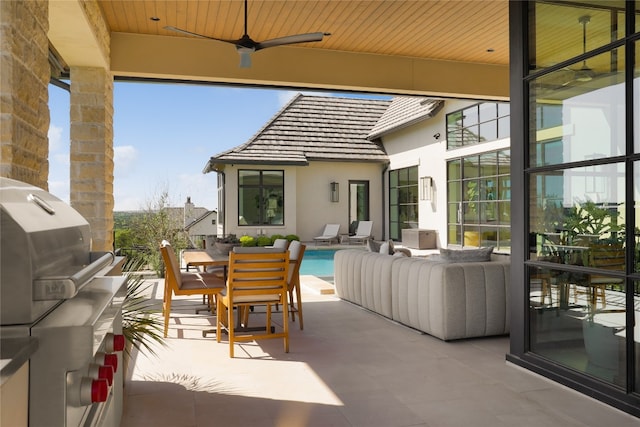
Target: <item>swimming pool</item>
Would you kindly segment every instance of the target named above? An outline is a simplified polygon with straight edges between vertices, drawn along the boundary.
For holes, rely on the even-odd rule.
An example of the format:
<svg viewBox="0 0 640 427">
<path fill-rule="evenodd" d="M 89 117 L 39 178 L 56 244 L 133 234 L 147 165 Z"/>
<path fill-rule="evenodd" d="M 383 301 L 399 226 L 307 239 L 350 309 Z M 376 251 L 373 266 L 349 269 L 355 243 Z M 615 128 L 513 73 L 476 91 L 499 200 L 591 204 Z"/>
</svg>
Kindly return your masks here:
<svg viewBox="0 0 640 427">
<path fill-rule="evenodd" d="M 300 275 L 313 275 L 320 278 L 333 280 L 334 273 L 333 260 L 336 249 L 306 249 L 304 255 L 302 263 L 300 267 Z"/>
</svg>

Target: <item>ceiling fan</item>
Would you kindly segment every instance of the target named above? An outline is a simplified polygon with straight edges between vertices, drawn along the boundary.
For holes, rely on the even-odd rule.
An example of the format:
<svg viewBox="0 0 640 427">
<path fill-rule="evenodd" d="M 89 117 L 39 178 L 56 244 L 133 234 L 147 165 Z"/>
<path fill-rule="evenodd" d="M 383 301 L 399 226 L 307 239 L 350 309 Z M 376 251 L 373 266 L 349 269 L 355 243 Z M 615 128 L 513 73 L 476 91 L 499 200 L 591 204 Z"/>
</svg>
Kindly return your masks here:
<svg viewBox="0 0 640 427">
<path fill-rule="evenodd" d="M 329 36 L 331 33 L 319 32 L 309 33 L 286 36 L 259 42 L 252 40 L 248 34 L 247 27 L 247 0 L 244 0 L 244 34 L 240 39 L 234 40 L 221 39 L 207 36 L 191 32 L 186 30 L 171 26 L 165 26 L 164 29 L 203 38 L 234 44 L 240 56 L 240 68 L 249 68 L 251 65 L 251 54 L 256 51 L 271 47 L 301 43 L 322 41 L 324 36 Z"/>
<path fill-rule="evenodd" d="M 595 71 L 587 65 L 587 60 L 585 59 L 581 68 L 575 71 L 574 81 L 587 82 L 592 80 L 596 75 Z M 578 18 L 578 22 L 583 26 L 583 54 L 586 53 L 586 26 L 590 21 L 590 15 L 584 15 Z"/>
</svg>

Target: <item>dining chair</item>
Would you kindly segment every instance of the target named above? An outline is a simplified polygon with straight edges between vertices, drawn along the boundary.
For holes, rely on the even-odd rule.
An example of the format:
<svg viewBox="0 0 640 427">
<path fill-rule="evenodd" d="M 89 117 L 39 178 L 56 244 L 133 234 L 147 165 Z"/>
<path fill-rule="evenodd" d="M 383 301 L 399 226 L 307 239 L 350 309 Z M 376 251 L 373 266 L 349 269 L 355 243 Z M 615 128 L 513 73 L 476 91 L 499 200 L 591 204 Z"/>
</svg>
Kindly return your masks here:
<svg viewBox="0 0 640 427">
<path fill-rule="evenodd" d="M 234 357 L 234 347 L 236 342 L 250 341 L 264 339 L 283 338 L 285 352 L 289 352 L 288 303 L 287 299 L 289 263 L 289 252 L 279 248 L 235 248 L 230 254 L 226 288 L 217 297 L 216 336 L 217 342 L 221 342 L 221 334 L 223 329 L 227 331 L 229 340 L 229 351 L 230 357 Z M 236 325 L 233 314 L 234 308 L 238 311 L 239 319 L 252 306 L 266 306 L 266 323 L 264 328 L 242 329 L 240 324 Z M 282 304 L 282 326 L 278 333 L 272 325 L 272 305 Z"/>
<path fill-rule="evenodd" d="M 589 246 L 588 262 L 588 266 L 604 270 L 619 271 L 624 271 L 625 267 L 625 250 L 622 246 L 603 244 L 593 244 Z M 582 291 L 578 286 L 573 285 L 574 295 L 574 303 L 577 303 L 578 294 L 583 293 L 588 295 L 590 307 L 595 308 L 599 298 L 602 303 L 602 308 L 606 307 L 606 286 L 619 286 L 623 284 L 624 280 L 610 275 L 593 273 L 588 275 L 588 279 L 586 283 L 586 291 Z"/>
<path fill-rule="evenodd" d="M 176 255 L 169 242 L 165 240 L 161 244 L 160 249 L 165 266 L 165 281 L 163 301 L 164 333 L 164 337 L 167 337 L 172 300 L 172 296 L 195 295 L 200 295 L 208 297 L 211 312 L 214 313 L 216 296 L 225 286 L 224 279 L 215 274 L 202 273 L 198 272 L 181 272 Z"/>
<path fill-rule="evenodd" d="M 289 245 L 289 260 L 290 266 L 288 276 L 288 287 L 289 309 L 292 321 L 295 322 L 295 313 L 298 313 L 300 330 L 304 328 L 303 319 L 302 302 L 301 295 L 299 271 L 302 262 L 306 247 L 307 246 L 294 239 Z M 294 293 L 295 295 L 295 304 L 294 301 Z"/>
</svg>

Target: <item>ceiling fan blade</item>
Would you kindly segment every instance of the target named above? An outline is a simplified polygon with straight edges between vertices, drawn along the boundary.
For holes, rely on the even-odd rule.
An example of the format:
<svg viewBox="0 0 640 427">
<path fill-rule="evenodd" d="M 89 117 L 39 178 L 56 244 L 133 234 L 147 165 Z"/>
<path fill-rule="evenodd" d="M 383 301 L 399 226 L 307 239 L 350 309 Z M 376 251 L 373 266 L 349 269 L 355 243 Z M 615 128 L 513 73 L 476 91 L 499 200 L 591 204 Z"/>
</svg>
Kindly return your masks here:
<svg viewBox="0 0 640 427">
<path fill-rule="evenodd" d="M 299 43 L 314 42 L 322 41 L 324 36 L 330 35 L 330 33 L 318 32 L 313 33 L 309 33 L 303 34 L 293 35 L 272 39 L 257 43 L 256 46 L 256 50 L 272 47 Z"/>
<path fill-rule="evenodd" d="M 236 45 L 241 41 L 239 40 L 232 40 L 220 39 L 203 35 L 201 34 L 191 32 L 186 30 L 171 26 L 167 26 L 163 27 L 165 30 L 172 31 L 200 38 L 203 38 L 218 41 L 232 44 Z"/>
</svg>

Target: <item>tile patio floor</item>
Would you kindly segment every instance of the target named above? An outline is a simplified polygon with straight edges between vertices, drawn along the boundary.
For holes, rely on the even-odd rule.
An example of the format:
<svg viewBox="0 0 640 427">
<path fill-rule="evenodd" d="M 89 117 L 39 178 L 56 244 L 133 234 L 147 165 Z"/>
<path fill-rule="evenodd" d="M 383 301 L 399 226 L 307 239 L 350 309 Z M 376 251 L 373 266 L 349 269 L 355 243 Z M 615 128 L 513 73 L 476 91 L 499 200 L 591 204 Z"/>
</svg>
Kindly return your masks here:
<svg viewBox="0 0 640 427">
<path fill-rule="evenodd" d="M 485 426 L 490 427 L 595 426 L 638 427 L 638 419 L 506 362 L 509 338 L 501 337 L 445 342 L 394 323 L 331 295 L 322 295 L 315 289 L 303 285 L 305 330 L 300 331 L 297 321 L 291 324 L 290 353 L 284 353 L 282 340 L 265 340 L 237 345 L 234 359 L 229 358 L 226 337 L 218 344 L 213 333 L 203 338 L 202 331 L 214 326 L 214 317 L 203 313 L 195 316 L 194 309 L 202 306 L 200 298 L 178 298 L 174 304 L 167 347 L 160 349 L 158 357 L 139 356 L 132 361 L 126 381 L 122 427 L 276 426 L 281 427 L 314 426 L 410 427 Z M 161 299 L 162 281 L 156 278 L 156 297 Z M 250 321 L 260 324 L 259 314 L 253 314 Z"/>
</svg>

